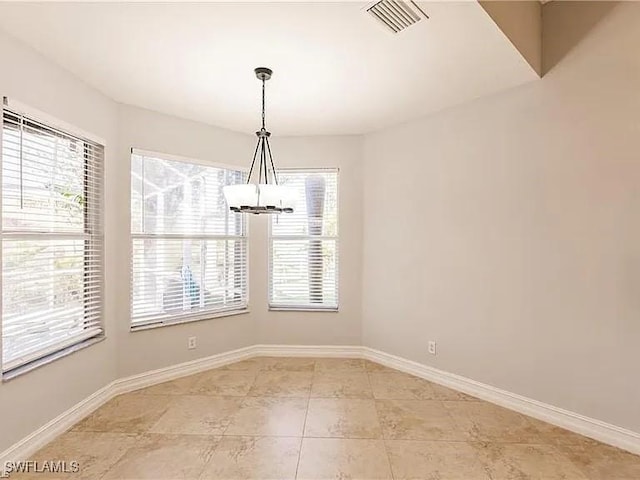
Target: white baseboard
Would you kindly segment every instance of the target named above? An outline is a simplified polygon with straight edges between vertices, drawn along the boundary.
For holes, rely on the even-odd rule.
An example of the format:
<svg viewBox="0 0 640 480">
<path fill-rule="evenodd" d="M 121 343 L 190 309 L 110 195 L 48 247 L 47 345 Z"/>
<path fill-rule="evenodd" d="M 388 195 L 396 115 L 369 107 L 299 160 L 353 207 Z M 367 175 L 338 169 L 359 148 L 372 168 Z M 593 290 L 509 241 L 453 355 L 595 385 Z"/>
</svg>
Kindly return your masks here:
<svg viewBox="0 0 640 480">
<path fill-rule="evenodd" d="M 631 452 L 640 455 L 640 433 L 635 432 L 560 408 L 476 381 L 370 348 L 364 346 L 363 351 L 364 358 L 381 364 L 451 388 L 537 419 Z"/>
<path fill-rule="evenodd" d="M 127 377 L 122 378 L 112 382 L 111 387 L 113 391 L 113 396 L 118 395 L 136 390 L 182 377 L 191 375 L 253 357 L 257 355 L 257 351 L 256 346 L 250 346 L 202 358 L 187 362 L 142 373 Z"/>
<path fill-rule="evenodd" d="M 108 401 L 114 396 L 111 383 L 92 394 L 12 446 L 0 454 L 0 479 L 4 471 L 4 467 L 7 462 L 27 459 L 37 451 L 60 435 Z"/>
<path fill-rule="evenodd" d="M 256 346 L 243 348 L 139 374 L 115 380 L 75 405 L 57 417 L 4 451 L 0 455 L 0 477 L 1 479 L 5 462 L 23 460 L 27 459 L 58 436 L 68 430 L 81 420 L 113 398 L 118 395 L 146 387 L 222 366 L 256 356 Z"/>
<path fill-rule="evenodd" d="M 491 386 L 476 381 L 370 348 L 359 346 L 268 345 L 255 345 L 119 379 L 102 388 L 0 454 L 0 471 L 5 462 L 28 459 L 31 455 L 108 401 L 117 395 L 257 356 L 276 356 L 364 358 L 454 389 L 600 441 L 640 455 L 640 434 Z"/>
<path fill-rule="evenodd" d="M 312 345 L 255 345 L 255 354 L 259 356 L 308 357 L 354 358 L 362 358 L 364 347 L 360 346 Z"/>
</svg>

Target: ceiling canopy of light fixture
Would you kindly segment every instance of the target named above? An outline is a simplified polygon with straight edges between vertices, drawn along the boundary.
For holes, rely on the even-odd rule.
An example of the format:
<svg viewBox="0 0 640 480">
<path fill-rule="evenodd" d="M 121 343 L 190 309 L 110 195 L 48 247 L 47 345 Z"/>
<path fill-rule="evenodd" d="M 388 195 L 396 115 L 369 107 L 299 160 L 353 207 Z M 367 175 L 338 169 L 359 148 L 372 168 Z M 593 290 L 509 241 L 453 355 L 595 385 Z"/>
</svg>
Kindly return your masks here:
<svg viewBox="0 0 640 480">
<path fill-rule="evenodd" d="M 289 188 L 279 185 L 269 142 L 270 132 L 266 131 L 265 110 L 265 82 L 270 79 L 273 73 L 271 69 L 264 67 L 259 67 L 254 70 L 257 78 L 262 81 L 262 124 L 260 130 L 256 132 L 258 140 L 249 172 L 246 184 L 225 186 L 223 190 L 227 202 L 231 210 L 239 213 L 268 214 L 293 213 L 294 193 Z M 252 184 L 251 179 L 256 169 L 256 161 L 257 159 L 258 184 Z"/>
</svg>

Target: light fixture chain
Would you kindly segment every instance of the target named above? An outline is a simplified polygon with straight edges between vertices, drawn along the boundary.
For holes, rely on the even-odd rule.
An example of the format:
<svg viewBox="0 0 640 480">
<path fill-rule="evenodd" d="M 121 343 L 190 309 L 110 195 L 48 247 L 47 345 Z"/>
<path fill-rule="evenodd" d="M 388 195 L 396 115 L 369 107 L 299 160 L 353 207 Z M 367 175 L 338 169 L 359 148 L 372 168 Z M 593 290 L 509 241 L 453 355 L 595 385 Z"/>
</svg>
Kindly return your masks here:
<svg viewBox="0 0 640 480">
<path fill-rule="evenodd" d="M 262 81 L 262 129 L 265 129 L 266 124 L 265 117 L 265 79 L 263 76 Z"/>
</svg>

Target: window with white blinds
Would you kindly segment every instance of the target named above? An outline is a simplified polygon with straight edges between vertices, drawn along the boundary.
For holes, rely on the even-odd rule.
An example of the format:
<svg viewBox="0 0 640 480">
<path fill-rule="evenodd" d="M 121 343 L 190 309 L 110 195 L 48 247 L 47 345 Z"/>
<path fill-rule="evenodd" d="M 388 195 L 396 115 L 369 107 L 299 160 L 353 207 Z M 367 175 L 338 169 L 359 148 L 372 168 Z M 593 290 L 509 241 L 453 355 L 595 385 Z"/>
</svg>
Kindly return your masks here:
<svg viewBox="0 0 640 480">
<path fill-rule="evenodd" d="M 283 170 L 278 173 L 279 183 L 293 188 L 296 192 L 296 203 L 292 214 L 275 215 L 271 218 L 270 239 L 270 276 L 269 289 L 270 293 L 269 306 L 275 309 L 302 309 L 337 310 L 338 304 L 338 169 L 324 169 L 322 170 Z"/>
<path fill-rule="evenodd" d="M 4 373 L 57 353 L 103 333 L 102 320 L 103 248 L 102 218 L 103 146 L 49 126 L 6 108 L 2 112 L 2 146 L 1 167 L 2 226 L 0 241 L 2 264 L 1 286 L 2 290 L 2 369 Z"/>
<path fill-rule="evenodd" d="M 232 213 L 226 204 L 222 190 L 225 185 L 243 183 L 246 174 L 241 170 L 212 166 L 190 160 L 133 150 L 131 169 L 132 265 L 132 327 L 140 327 L 155 324 L 167 324 L 210 317 L 214 314 L 246 309 L 248 300 L 246 216 Z"/>
</svg>

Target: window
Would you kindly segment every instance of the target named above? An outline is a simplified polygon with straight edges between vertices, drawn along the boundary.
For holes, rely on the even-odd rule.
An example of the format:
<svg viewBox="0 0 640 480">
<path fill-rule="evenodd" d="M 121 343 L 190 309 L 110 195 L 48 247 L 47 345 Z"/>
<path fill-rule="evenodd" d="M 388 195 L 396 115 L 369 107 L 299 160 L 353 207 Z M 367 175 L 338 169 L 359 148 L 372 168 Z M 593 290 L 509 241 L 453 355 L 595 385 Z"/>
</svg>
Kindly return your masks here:
<svg viewBox="0 0 640 480">
<path fill-rule="evenodd" d="M 103 238 L 101 212 L 102 208 L 103 146 L 67 133 L 5 108 L 2 113 L 2 227 L 0 237 L 2 253 L 2 373 L 6 373 L 62 351 L 102 334 Z"/>
<path fill-rule="evenodd" d="M 232 213 L 225 203 L 222 188 L 226 185 L 244 182 L 245 175 L 243 171 L 206 165 L 202 163 L 134 150 L 132 156 L 131 214 L 132 218 L 132 327 L 139 327 L 154 324 L 165 324 L 205 318 L 223 312 L 239 311 L 247 308 L 247 255 L 246 216 Z"/>
<path fill-rule="evenodd" d="M 306 309 L 337 310 L 338 306 L 338 170 L 285 170 L 278 173 L 279 183 L 293 188 L 297 192 L 294 213 L 273 216 L 271 220 L 270 239 L 270 308 L 279 309 Z"/>
</svg>

